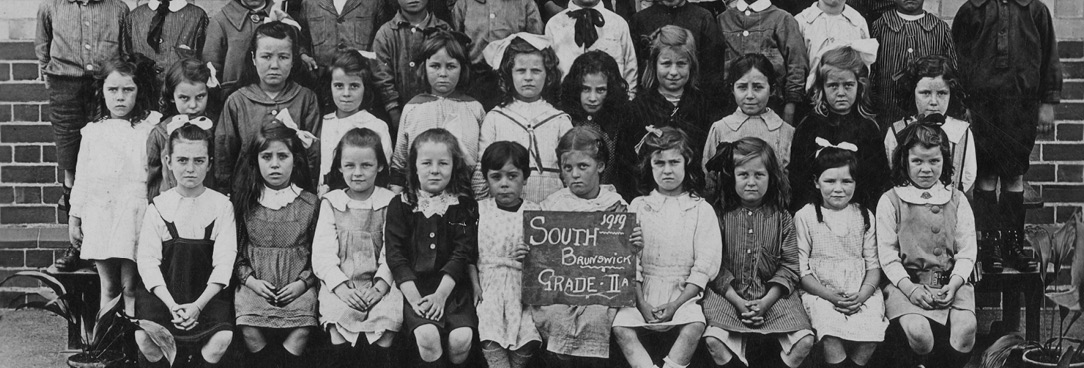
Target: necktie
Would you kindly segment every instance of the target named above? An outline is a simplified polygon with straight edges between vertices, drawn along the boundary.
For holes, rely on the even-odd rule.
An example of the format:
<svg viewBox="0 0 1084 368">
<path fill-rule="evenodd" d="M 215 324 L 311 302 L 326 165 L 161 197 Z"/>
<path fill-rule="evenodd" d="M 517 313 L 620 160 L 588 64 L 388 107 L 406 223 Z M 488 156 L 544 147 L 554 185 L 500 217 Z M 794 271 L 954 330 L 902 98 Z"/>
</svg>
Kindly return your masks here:
<svg viewBox="0 0 1084 368">
<path fill-rule="evenodd" d="M 154 15 L 151 20 L 150 29 L 148 33 L 146 41 L 152 48 L 156 52 L 160 52 L 161 34 L 164 27 L 164 21 L 170 10 L 169 11 L 170 0 L 162 0 L 156 10 Z M 185 0 L 176 0 L 180 2 Z"/>
<path fill-rule="evenodd" d="M 598 38 L 597 27 L 602 27 L 605 23 L 601 13 L 597 10 L 592 8 L 584 8 L 568 12 L 568 16 L 576 20 L 575 27 L 575 41 L 577 45 L 588 49 Z"/>
</svg>

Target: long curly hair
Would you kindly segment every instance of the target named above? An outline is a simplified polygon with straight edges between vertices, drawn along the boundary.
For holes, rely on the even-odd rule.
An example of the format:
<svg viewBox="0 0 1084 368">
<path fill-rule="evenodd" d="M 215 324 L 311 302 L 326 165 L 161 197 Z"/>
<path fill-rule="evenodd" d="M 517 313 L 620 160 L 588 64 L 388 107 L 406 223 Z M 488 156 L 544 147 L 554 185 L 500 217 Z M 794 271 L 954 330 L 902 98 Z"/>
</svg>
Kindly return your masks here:
<svg viewBox="0 0 1084 368">
<path fill-rule="evenodd" d="M 937 126 L 921 123 L 912 124 L 900 131 L 897 135 L 897 139 L 900 144 L 896 147 L 891 156 L 892 168 L 890 176 L 894 186 L 906 186 L 914 184 L 909 174 L 909 152 L 912 147 L 919 146 L 926 148 L 938 147 L 942 157 L 942 169 L 939 181 L 944 185 L 949 187 L 952 183 L 952 177 L 954 170 L 950 141 L 943 129 Z"/>
<path fill-rule="evenodd" d="M 762 203 L 773 208 L 778 211 L 784 211 L 787 207 L 790 196 L 790 185 L 776 154 L 770 145 L 761 139 L 754 137 L 745 137 L 733 142 L 719 144 L 720 148 L 714 157 L 709 160 L 706 166 L 710 171 L 718 172 L 720 180 L 716 206 L 723 212 L 728 212 L 739 207 L 741 203 L 741 199 L 736 190 L 736 179 L 734 175 L 736 168 L 741 166 L 755 159 L 761 159 L 769 175 L 768 187 Z"/>
<path fill-rule="evenodd" d="M 924 78 L 934 78 L 941 77 L 950 89 L 949 103 L 945 114 L 959 119 L 964 118 L 966 93 L 952 66 L 947 58 L 937 55 L 923 57 L 909 64 L 903 76 L 896 83 L 896 95 L 899 107 L 909 115 L 917 114 L 916 106 L 915 91 L 919 82 Z"/>
<path fill-rule="evenodd" d="M 813 102 L 813 111 L 821 116 L 827 117 L 830 111 L 824 87 L 829 71 L 849 71 L 853 73 L 857 82 L 856 98 L 852 108 L 857 110 L 862 117 L 873 120 L 875 116 L 871 107 L 869 71 L 859 52 L 849 46 L 831 50 L 823 54 L 817 67 L 813 86 L 810 91 L 810 97 Z"/>
<path fill-rule="evenodd" d="M 504 94 L 499 106 L 506 106 L 518 98 L 518 93 L 515 89 L 512 72 L 516 56 L 523 54 L 537 54 L 542 55 L 546 76 L 541 94 L 541 98 L 552 105 L 557 105 L 562 76 L 558 66 L 559 60 L 554 50 L 550 47 L 539 50 L 526 41 L 516 38 L 510 44 L 506 50 L 499 68 L 500 86 Z"/>
<path fill-rule="evenodd" d="M 694 196 L 699 197 L 705 181 L 704 174 L 701 168 L 701 158 L 698 150 L 691 145 L 688 135 L 680 129 L 672 127 L 664 127 L 659 129 L 663 134 L 659 135 L 648 133 L 640 150 L 637 154 L 639 159 L 639 174 L 637 186 L 641 194 L 646 195 L 656 188 L 657 184 L 654 180 L 651 158 L 655 153 L 672 149 L 678 149 L 685 160 L 684 175 L 682 189 Z"/>
<path fill-rule="evenodd" d="M 131 78 L 136 86 L 135 104 L 126 119 L 130 121 L 133 125 L 145 119 L 155 108 L 155 89 L 154 85 L 157 81 L 155 66 L 155 61 L 139 53 L 134 53 L 123 59 L 111 59 L 103 64 L 99 72 L 94 75 L 94 102 L 92 114 L 96 120 L 110 118 L 110 112 L 105 100 L 104 83 L 108 76 L 115 73 Z"/>
<path fill-rule="evenodd" d="M 410 148 L 408 156 L 407 175 L 407 189 L 405 193 L 409 204 L 413 206 L 417 203 L 417 191 L 421 189 L 417 168 L 418 152 L 420 145 L 428 143 L 435 143 L 445 145 L 453 159 L 452 176 L 448 185 L 444 190 L 448 193 L 459 196 L 469 196 L 473 193 L 471 187 L 471 168 L 467 165 L 464 154 L 456 137 L 450 131 L 440 128 L 427 130 L 416 137 Z"/>
<path fill-rule="evenodd" d="M 293 167 L 290 177 L 290 182 L 308 192 L 315 193 L 310 173 L 306 150 L 301 141 L 294 130 L 285 126 L 278 119 L 272 119 L 270 123 L 265 123 L 252 144 L 242 155 L 233 184 L 233 194 L 230 199 L 233 203 L 239 231 L 243 239 L 247 233 L 244 226 L 247 218 L 259 205 L 259 200 L 265 187 L 265 182 L 259 168 L 259 155 L 274 142 L 281 142 L 287 146 L 293 157 Z"/>
<path fill-rule="evenodd" d="M 628 103 L 628 83 L 623 77 L 617 64 L 613 57 L 601 50 L 594 50 L 585 53 L 577 58 L 573 63 L 568 74 L 562 82 L 560 100 L 562 110 L 569 114 L 576 121 L 586 120 L 587 114 L 580 102 L 580 96 L 586 76 L 592 74 L 601 74 L 607 79 L 607 93 L 602 105 L 602 109 L 596 114 L 601 125 L 619 124 L 620 122 L 605 118 L 613 111 L 621 111 Z M 603 126 L 603 131 L 609 131 L 611 127 Z"/>
<path fill-rule="evenodd" d="M 658 78 L 656 66 L 660 54 L 665 50 L 671 50 L 678 54 L 687 58 L 690 64 L 690 72 L 686 88 L 698 89 L 697 82 L 699 78 L 699 62 L 697 54 L 697 47 L 694 35 L 690 30 L 674 25 L 665 25 L 648 36 L 649 55 L 640 79 L 641 93 L 654 90 L 658 84 Z"/>
</svg>

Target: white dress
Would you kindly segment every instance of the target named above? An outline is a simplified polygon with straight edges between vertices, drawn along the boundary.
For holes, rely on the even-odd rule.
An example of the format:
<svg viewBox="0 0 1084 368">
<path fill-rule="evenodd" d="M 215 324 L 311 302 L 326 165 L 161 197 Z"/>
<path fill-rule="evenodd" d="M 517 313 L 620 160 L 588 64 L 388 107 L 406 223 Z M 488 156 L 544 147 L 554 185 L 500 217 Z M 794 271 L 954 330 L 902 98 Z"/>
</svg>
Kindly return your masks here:
<svg viewBox="0 0 1084 368">
<path fill-rule="evenodd" d="M 82 219 L 81 228 L 84 236 L 81 249 L 81 258 L 89 260 L 104 260 L 112 258 L 135 260 L 137 243 L 145 211 L 148 205 L 146 182 L 147 178 L 147 154 L 146 145 L 150 132 L 160 122 L 162 115 L 152 111 L 145 119 L 133 125 L 130 121 L 121 119 L 106 119 L 91 123 L 81 130 L 82 138 L 76 169 L 77 174 L 70 198 L 70 215 Z"/>
<path fill-rule="evenodd" d="M 541 211 L 540 205 L 525 200 L 516 212 L 507 211 L 499 208 L 494 199 L 488 198 L 479 202 L 478 254 L 478 269 L 483 301 L 477 306 L 479 340 L 496 342 L 504 349 L 518 349 L 532 341 L 542 341 L 530 313 L 522 303 L 522 263 L 512 258 L 511 255 L 519 245 L 523 243 L 523 211 Z"/>
<path fill-rule="evenodd" d="M 718 219 L 711 205 L 701 198 L 693 197 L 686 193 L 676 197 L 665 196 L 654 190 L 650 195 L 635 198 L 629 206 L 629 212 L 635 212 L 644 236 L 644 247 L 638 258 L 637 279 L 642 282 L 643 297 L 651 306 L 656 307 L 677 299 L 683 292 L 686 284 L 696 285 L 703 291 L 709 281 L 715 278 L 720 268 L 722 239 Z M 695 322 L 706 323 L 700 302 L 703 292 L 685 302 L 676 312 L 671 321 L 660 323 L 647 323 L 636 307 L 621 308 L 614 321 L 614 326 L 639 327 L 660 330 Z"/>
<path fill-rule="evenodd" d="M 810 203 L 795 214 L 795 226 L 797 233 L 799 253 L 799 268 L 802 278 L 811 274 L 831 290 L 839 292 L 859 293 L 867 271 L 880 268 L 877 253 L 875 216 L 869 214 L 870 226 L 867 230 L 858 205 L 853 204 L 842 210 L 837 211 L 821 207 L 824 222 L 818 222 L 814 206 Z M 880 289 L 875 287 L 874 293 L 866 300 L 865 304 L 858 313 L 848 316 L 836 311 L 832 303 L 810 293 L 802 293 L 802 301 L 819 340 L 826 336 L 833 336 L 847 341 L 882 342 L 889 322 L 885 315 L 885 303 Z"/>
</svg>

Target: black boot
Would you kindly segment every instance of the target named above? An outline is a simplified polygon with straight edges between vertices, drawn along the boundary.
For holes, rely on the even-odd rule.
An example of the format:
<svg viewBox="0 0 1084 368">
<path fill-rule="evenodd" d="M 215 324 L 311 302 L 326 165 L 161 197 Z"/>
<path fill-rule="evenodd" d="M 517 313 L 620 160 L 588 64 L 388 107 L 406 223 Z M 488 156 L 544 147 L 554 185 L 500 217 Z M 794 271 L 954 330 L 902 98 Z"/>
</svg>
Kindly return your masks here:
<svg viewBox="0 0 1084 368">
<path fill-rule="evenodd" d="M 945 350 L 942 367 L 937 368 L 964 368 L 970 360 L 971 356 L 971 353 L 965 353 L 957 351 L 950 347 Z"/>
<path fill-rule="evenodd" d="M 222 361 L 225 357 L 220 358 L 219 362 L 215 363 L 211 363 L 207 362 L 200 351 L 196 351 L 192 356 L 191 363 L 188 367 L 195 368 L 216 368 L 225 366 Z"/>
<path fill-rule="evenodd" d="M 1003 191 L 998 203 L 1004 218 L 1001 228 L 1003 241 L 1002 251 L 1007 264 L 1021 272 L 1031 272 L 1038 268 L 1038 262 L 1034 255 L 1034 251 L 1024 252 L 1024 231 L 1025 212 L 1022 192 L 1013 192 Z"/>
<path fill-rule="evenodd" d="M 733 357 L 730 361 L 725 364 L 718 366 L 720 368 L 748 368 L 745 364 L 741 362 L 741 360 L 736 357 Z"/>
<path fill-rule="evenodd" d="M 994 233 L 1002 222 L 997 215 L 997 198 L 995 192 L 975 189 L 973 203 L 977 235 L 978 255 L 978 260 L 981 264 L 981 270 L 985 273 L 999 273 L 1003 271 L 1004 263 L 1002 250 Z"/>
<path fill-rule="evenodd" d="M 849 367 L 854 368 L 866 368 L 868 364 L 868 360 L 867 363 L 867 365 L 861 365 L 854 361 L 849 358 L 845 361 L 849 364 Z"/>
<path fill-rule="evenodd" d="M 844 360 L 838 363 L 828 363 L 826 362 L 825 366 L 828 368 L 849 368 L 850 366 L 850 362 L 848 359 L 844 359 Z"/>
<path fill-rule="evenodd" d="M 245 352 L 244 363 L 245 368 L 276 368 L 281 366 L 283 359 L 281 355 L 284 349 L 278 344 L 271 343 L 266 345 L 262 350 L 255 352 Z"/>
<path fill-rule="evenodd" d="M 307 358 L 303 352 L 301 355 L 295 355 L 287 350 L 283 348 L 282 361 L 282 368 L 308 368 L 309 366 Z"/>
</svg>

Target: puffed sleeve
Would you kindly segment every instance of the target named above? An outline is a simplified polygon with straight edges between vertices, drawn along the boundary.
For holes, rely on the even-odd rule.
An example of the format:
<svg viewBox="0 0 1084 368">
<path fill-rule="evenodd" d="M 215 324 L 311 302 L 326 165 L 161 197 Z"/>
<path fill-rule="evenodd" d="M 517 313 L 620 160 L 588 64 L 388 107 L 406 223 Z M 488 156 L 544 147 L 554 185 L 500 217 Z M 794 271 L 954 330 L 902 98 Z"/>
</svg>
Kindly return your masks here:
<svg viewBox="0 0 1084 368">
<path fill-rule="evenodd" d="M 812 247 L 812 240 L 809 233 L 810 227 L 808 221 L 807 211 L 813 208 L 807 205 L 795 214 L 794 222 L 795 224 L 796 236 L 799 258 L 799 276 L 804 278 L 805 276 L 814 275 L 809 264 L 809 260 Z"/>
<path fill-rule="evenodd" d="M 974 213 L 971 206 L 965 195 L 957 190 L 953 190 L 953 195 L 958 197 L 960 202 L 957 209 L 957 220 L 954 239 L 955 243 L 956 252 L 953 256 L 954 264 L 952 274 L 961 277 L 966 280 L 972 275 L 977 254 L 977 248 Z"/>
<path fill-rule="evenodd" d="M 147 290 L 151 291 L 156 287 L 165 285 L 164 278 L 160 268 L 162 257 L 162 235 L 165 229 L 156 206 L 152 203 L 147 207 L 140 232 L 136 258 L 137 264 L 137 269 Z"/>
<path fill-rule="evenodd" d="M 340 268 L 340 260 L 338 254 L 339 247 L 333 210 L 329 201 L 329 195 L 321 201 L 312 248 L 312 267 L 316 277 L 323 281 L 325 287 L 332 290 L 349 279 Z"/>
<path fill-rule="evenodd" d="M 900 257 L 900 249 L 897 231 L 898 221 L 896 215 L 897 210 L 889 197 L 890 193 L 885 193 L 881 198 L 878 204 L 876 215 L 876 230 L 878 258 L 880 262 L 880 265 L 890 283 L 897 286 L 901 280 L 908 278 L 908 275 Z"/>
<path fill-rule="evenodd" d="M 702 290 L 707 287 L 707 283 L 718 275 L 721 262 L 722 250 L 721 244 L 722 240 L 718 219 L 712 207 L 705 201 L 701 201 L 697 206 L 696 219 L 697 223 L 694 236 L 694 260 L 692 269 L 685 283 L 696 285 Z"/>
<path fill-rule="evenodd" d="M 238 250 L 237 241 L 238 241 L 236 221 L 234 215 L 233 205 L 227 199 L 218 211 L 212 235 L 214 242 L 212 254 L 212 271 L 207 284 L 213 283 L 228 286 L 237 256 Z"/>
<path fill-rule="evenodd" d="M 865 262 L 866 270 L 879 269 L 881 268 L 878 258 L 877 240 L 876 229 L 876 224 L 871 223 L 868 229 L 865 231 L 863 239 L 862 255 Z M 870 211 L 867 211 L 867 216 L 871 219 L 876 219 L 875 215 Z"/>
<path fill-rule="evenodd" d="M 459 199 L 460 212 L 456 222 L 448 224 L 455 229 L 451 233 L 452 253 L 450 258 L 440 270 L 450 276 L 459 284 L 467 282 L 467 271 L 468 265 L 476 263 L 477 253 L 478 207 L 476 202 L 468 197 L 462 195 Z"/>
<path fill-rule="evenodd" d="M 418 279 L 408 258 L 412 244 L 409 243 L 411 230 L 413 223 L 410 218 L 412 212 L 408 205 L 401 200 L 401 196 L 396 196 L 389 205 L 387 212 L 384 235 L 385 239 L 384 245 L 386 252 L 386 261 L 396 284 L 401 286 L 404 282 L 411 282 Z"/>
<path fill-rule="evenodd" d="M 781 234 L 780 238 L 781 242 L 781 249 L 779 261 L 779 266 L 772 277 L 766 282 L 781 285 L 785 290 L 785 295 L 789 295 L 794 289 L 799 280 L 798 269 L 799 259 L 796 232 L 793 219 L 790 215 L 784 211 L 781 215 L 780 228 Z"/>
</svg>

